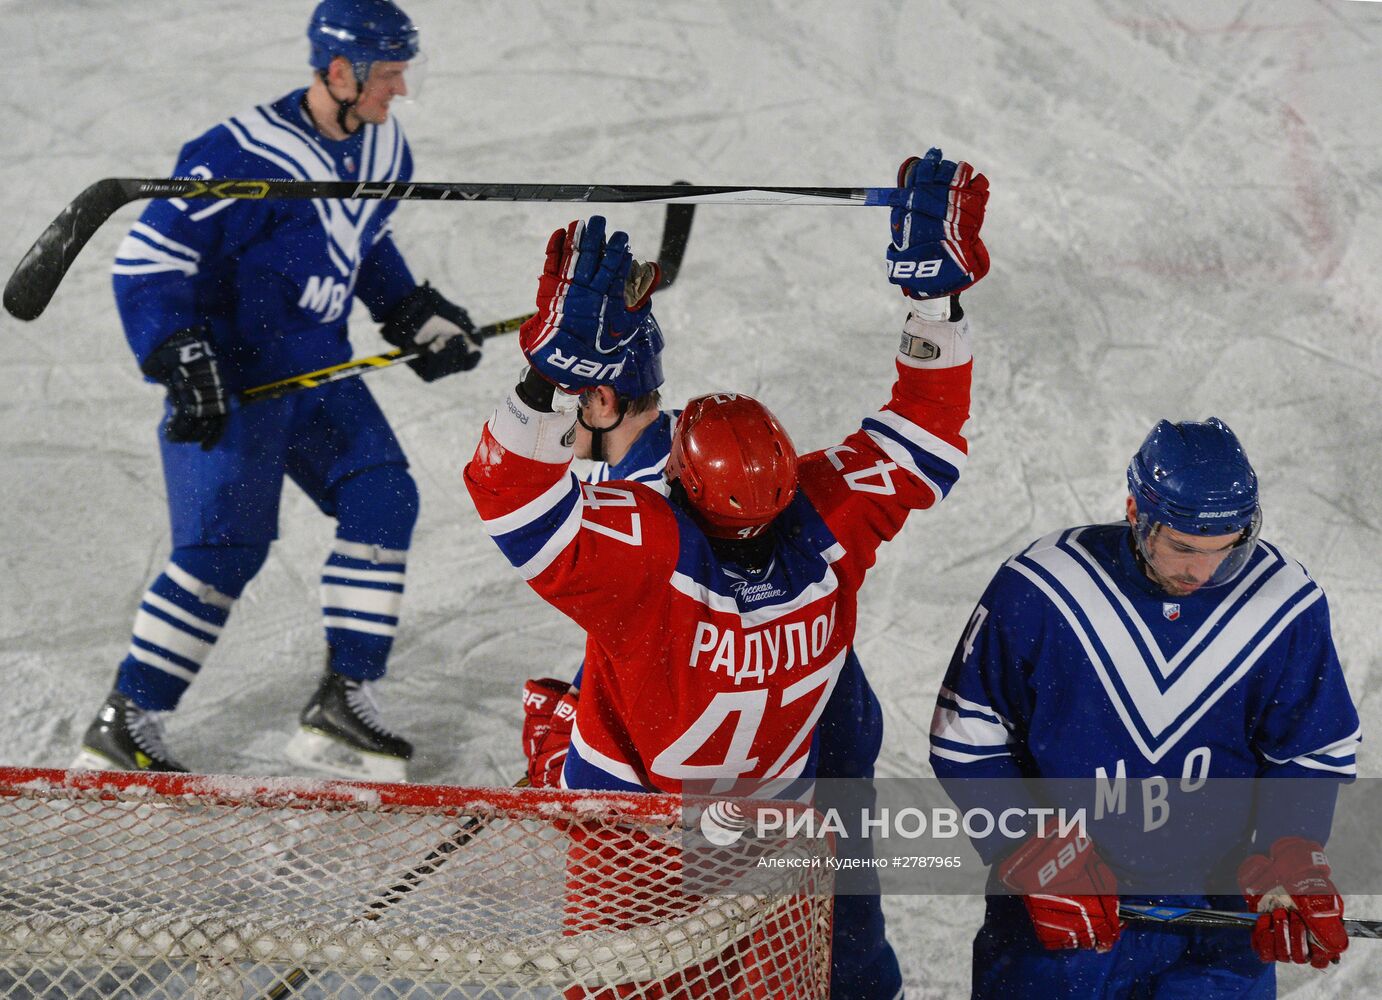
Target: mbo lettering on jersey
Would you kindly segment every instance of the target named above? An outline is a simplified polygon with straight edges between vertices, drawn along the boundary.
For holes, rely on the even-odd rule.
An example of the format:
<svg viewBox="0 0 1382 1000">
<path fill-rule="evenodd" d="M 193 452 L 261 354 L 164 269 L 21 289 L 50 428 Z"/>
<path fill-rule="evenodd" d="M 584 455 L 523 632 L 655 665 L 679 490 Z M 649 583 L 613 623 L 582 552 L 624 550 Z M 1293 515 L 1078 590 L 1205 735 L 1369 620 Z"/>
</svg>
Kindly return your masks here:
<svg viewBox="0 0 1382 1000">
<path fill-rule="evenodd" d="M 331 275 L 320 276 L 311 275 L 297 304 L 303 310 L 321 314 L 321 321 L 325 323 L 333 322 L 341 317 L 349 303 L 354 284 L 353 275 L 349 281 L 339 281 Z"/>
</svg>

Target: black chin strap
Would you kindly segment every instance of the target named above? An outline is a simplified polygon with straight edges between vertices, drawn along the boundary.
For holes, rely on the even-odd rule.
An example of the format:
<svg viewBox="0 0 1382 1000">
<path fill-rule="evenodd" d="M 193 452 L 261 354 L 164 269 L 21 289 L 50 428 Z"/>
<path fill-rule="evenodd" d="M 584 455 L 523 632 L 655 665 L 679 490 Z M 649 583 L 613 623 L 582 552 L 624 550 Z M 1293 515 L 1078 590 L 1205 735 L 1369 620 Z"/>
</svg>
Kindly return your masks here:
<svg viewBox="0 0 1382 1000">
<path fill-rule="evenodd" d="M 354 134 L 363 127 L 364 121 L 357 118 L 356 126 L 352 129 L 348 122 L 348 115 L 358 102 L 363 86 L 352 68 L 352 77 L 356 83 L 356 95 L 349 99 L 338 99 L 331 91 L 326 72 L 318 70 L 318 75 L 325 86 L 327 94 L 337 104 L 336 121 L 339 127 L 348 137 Z M 303 106 L 307 108 L 306 96 L 304 93 Z"/>
<path fill-rule="evenodd" d="M 577 420 L 583 428 L 590 432 L 592 436 L 591 447 L 591 461 L 605 462 L 603 437 L 606 432 L 611 431 L 620 426 L 627 414 L 630 402 L 627 397 L 619 396 L 619 415 L 617 420 L 607 427 L 600 428 L 594 427 L 586 423 L 578 408 L 577 413 Z"/>
</svg>

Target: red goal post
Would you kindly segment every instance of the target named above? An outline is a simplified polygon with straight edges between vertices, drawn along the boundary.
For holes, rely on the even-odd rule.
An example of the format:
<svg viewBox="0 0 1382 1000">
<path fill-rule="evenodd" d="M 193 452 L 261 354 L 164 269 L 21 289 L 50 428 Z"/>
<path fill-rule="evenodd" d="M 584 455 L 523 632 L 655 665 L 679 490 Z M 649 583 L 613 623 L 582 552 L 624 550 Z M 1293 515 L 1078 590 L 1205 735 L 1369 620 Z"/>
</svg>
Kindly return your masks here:
<svg viewBox="0 0 1382 1000">
<path fill-rule="evenodd" d="M 343 782 L 322 780 L 0 768 L 0 996 L 85 997 L 407 997 L 770 998 L 827 997 L 832 885 L 828 841 L 804 837 L 754 842 L 752 856 L 785 863 L 746 864 L 743 846 L 715 848 L 685 829 L 683 800 L 673 796 Z"/>
</svg>

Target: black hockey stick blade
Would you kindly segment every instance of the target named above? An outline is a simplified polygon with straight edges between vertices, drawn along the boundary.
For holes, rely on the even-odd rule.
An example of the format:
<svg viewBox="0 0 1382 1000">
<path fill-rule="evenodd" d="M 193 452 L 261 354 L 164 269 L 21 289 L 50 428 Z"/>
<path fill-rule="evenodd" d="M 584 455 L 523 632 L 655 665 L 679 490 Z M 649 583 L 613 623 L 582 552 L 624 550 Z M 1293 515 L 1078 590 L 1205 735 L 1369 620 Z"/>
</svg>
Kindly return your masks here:
<svg viewBox="0 0 1382 1000">
<path fill-rule="evenodd" d="M 691 232 L 695 207 L 691 204 L 670 204 L 667 208 L 658 260 L 661 276 L 658 289 L 665 290 L 674 283 L 679 273 Z M 691 186 L 689 181 L 676 181 L 673 186 Z"/>
<path fill-rule="evenodd" d="M 35 319 L 43 312 L 74 260 L 93 235 L 115 211 L 132 200 L 122 180 L 105 179 L 90 186 L 62 211 L 39 237 L 17 266 L 6 284 L 3 295 L 4 308 L 13 316 L 26 321 Z"/>
<path fill-rule="evenodd" d="M 1241 927 L 1250 928 L 1256 924 L 1259 914 L 1248 912 L 1230 911 L 1210 909 L 1144 905 L 1123 903 L 1119 907 L 1119 917 L 1143 922 L 1222 927 Z M 1348 937 L 1382 939 L 1382 921 L 1376 920 L 1345 918 L 1343 923 Z"/>
<path fill-rule="evenodd" d="M 333 366 L 301 374 L 245 390 L 239 395 L 242 404 L 275 398 L 406 362 L 416 357 L 418 353 L 394 350 L 381 354 L 359 358 Z M 667 207 L 658 259 L 661 276 L 658 291 L 670 286 L 679 272 L 689 239 L 694 211 L 693 205 L 672 204 Z M 476 336 L 483 341 L 492 337 L 517 331 L 534 313 L 525 314 L 492 323 L 476 329 Z M 688 182 L 675 182 L 680 185 Z"/>
<path fill-rule="evenodd" d="M 897 199 L 896 188 L 840 188 L 653 185 L 478 184 L 442 182 L 365 182 L 250 179 L 227 180 L 108 178 L 90 185 L 48 226 L 9 277 L 3 296 L 5 308 L 18 319 L 31 320 L 40 316 L 83 247 L 116 210 L 128 203 L 149 198 L 250 199 L 281 198 L 298 199 L 568 202 L 607 204 L 632 203 L 781 205 L 886 205 Z"/>
</svg>

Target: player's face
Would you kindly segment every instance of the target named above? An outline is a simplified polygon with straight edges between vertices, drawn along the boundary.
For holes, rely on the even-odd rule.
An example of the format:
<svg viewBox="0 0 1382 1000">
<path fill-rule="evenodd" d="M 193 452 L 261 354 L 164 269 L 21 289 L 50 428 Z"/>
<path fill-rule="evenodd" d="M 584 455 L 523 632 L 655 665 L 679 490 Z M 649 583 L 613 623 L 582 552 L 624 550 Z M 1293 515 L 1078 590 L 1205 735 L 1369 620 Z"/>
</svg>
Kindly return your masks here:
<svg viewBox="0 0 1382 1000">
<path fill-rule="evenodd" d="M 354 113 L 363 121 L 375 125 L 383 124 L 387 119 L 392 99 L 408 95 L 408 88 L 404 77 L 409 63 L 401 61 L 379 61 L 372 63 L 369 75 L 360 91 L 360 95 L 353 109 Z"/>
<path fill-rule="evenodd" d="M 1215 571 L 1241 539 L 1240 533 L 1206 536 L 1188 534 L 1158 523 L 1153 526 L 1143 546 L 1143 553 L 1148 576 L 1171 595 L 1182 596 L 1192 593 L 1209 581 Z"/>
</svg>

